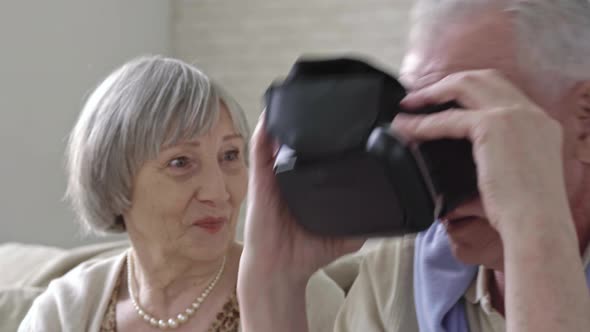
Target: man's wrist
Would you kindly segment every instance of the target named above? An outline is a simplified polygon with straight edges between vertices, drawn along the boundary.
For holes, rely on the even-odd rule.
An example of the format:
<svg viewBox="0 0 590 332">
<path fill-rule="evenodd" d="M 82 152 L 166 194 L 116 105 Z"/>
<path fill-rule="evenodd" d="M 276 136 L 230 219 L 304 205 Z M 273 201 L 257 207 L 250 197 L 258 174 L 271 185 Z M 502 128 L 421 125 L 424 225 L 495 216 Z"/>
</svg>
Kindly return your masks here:
<svg viewBox="0 0 590 332">
<path fill-rule="evenodd" d="M 570 247 L 577 251 L 578 246 L 578 240 L 576 231 L 571 214 L 569 210 L 560 212 L 556 211 L 548 212 L 543 212 L 539 210 L 537 214 L 533 213 L 525 214 L 526 213 L 513 214 L 506 217 L 499 232 L 503 242 L 505 263 L 509 261 L 531 262 L 536 261 L 542 261 L 555 254 L 556 248 L 563 250 Z"/>
<path fill-rule="evenodd" d="M 240 270 L 238 282 L 238 296 L 240 303 L 243 328 L 244 332 L 251 331 L 307 331 L 307 324 L 305 298 L 306 283 L 301 280 L 293 280 L 287 277 L 283 278 L 277 275 L 262 275 L 253 270 Z"/>
<path fill-rule="evenodd" d="M 240 270 L 245 275 L 252 276 L 252 279 L 258 279 L 265 280 L 266 284 L 273 282 L 277 284 L 306 285 L 309 279 L 315 271 L 306 271 L 299 267 L 295 267 L 280 261 L 271 261 L 259 259 L 259 255 L 245 248 L 242 254 L 240 264 Z"/>
<path fill-rule="evenodd" d="M 521 242 L 528 237 L 547 238 L 565 237 L 568 238 L 576 238 L 576 232 L 571 212 L 567 203 L 558 205 L 555 204 L 547 208 L 541 203 L 534 205 L 528 205 L 522 204 L 512 209 L 508 209 L 504 210 L 500 217 L 501 219 L 498 223 L 498 230 L 504 242 Z"/>
</svg>

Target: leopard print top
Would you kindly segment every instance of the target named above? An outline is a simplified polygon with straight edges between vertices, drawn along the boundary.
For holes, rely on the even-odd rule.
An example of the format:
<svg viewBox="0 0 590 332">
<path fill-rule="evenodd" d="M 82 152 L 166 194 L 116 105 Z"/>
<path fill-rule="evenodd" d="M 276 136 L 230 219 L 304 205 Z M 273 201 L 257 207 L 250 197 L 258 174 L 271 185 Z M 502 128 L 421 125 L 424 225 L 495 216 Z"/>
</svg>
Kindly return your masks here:
<svg viewBox="0 0 590 332">
<path fill-rule="evenodd" d="M 215 318 L 208 330 L 208 332 L 239 332 L 239 327 L 240 315 L 236 291 L 234 291 Z M 117 281 L 110 299 L 101 325 L 100 332 L 117 332 L 116 321 L 116 305 L 121 284 L 122 274 Z"/>
</svg>

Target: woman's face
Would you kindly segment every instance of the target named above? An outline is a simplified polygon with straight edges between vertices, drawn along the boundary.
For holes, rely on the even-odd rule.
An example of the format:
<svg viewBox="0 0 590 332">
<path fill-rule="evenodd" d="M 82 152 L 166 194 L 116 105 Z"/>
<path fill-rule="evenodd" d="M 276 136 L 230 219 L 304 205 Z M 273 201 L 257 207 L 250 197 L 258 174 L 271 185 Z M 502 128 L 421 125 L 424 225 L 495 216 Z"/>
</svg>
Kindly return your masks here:
<svg viewBox="0 0 590 332">
<path fill-rule="evenodd" d="M 196 259 L 205 259 L 222 254 L 234 240 L 237 221 L 241 204 L 247 192 L 248 173 L 245 161 L 245 141 L 235 129 L 227 108 L 220 102 L 221 115 L 209 132 L 190 140 L 180 142 L 174 145 L 163 147 L 156 159 L 147 161 L 140 169 L 134 181 L 131 209 L 124 215 L 128 233 L 134 245 L 167 254 L 181 255 Z"/>
</svg>

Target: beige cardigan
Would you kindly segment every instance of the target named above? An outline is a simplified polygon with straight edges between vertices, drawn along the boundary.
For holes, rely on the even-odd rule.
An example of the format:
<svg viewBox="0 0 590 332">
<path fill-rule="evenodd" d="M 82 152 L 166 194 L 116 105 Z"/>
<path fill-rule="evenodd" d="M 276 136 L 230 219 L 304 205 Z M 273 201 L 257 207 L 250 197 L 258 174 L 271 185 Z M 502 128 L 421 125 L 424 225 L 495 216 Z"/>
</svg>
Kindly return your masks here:
<svg viewBox="0 0 590 332">
<path fill-rule="evenodd" d="M 35 301 L 19 327 L 19 332 L 40 331 L 54 332 L 63 331 L 99 331 L 102 320 L 117 279 L 125 261 L 125 253 L 103 260 L 84 262 L 62 277 L 51 282 L 46 291 L 39 296 Z"/>
<path fill-rule="evenodd" d="M 374 331 L 418 331 L 413 300 L 413 269 L 414 237 L 406 237 L 383 240 L 376 248 L 344 257 L 317 272 L 307 285 L 307 313 L 311 331 L 361 331 L 365 332 Z M 47 292 L 38 297 L 23 323 L 19 331 L 97 331 L 101 321 L 116 278 L 124 262 L 121 254 L 129 244 L 109 243 L 78 248 L 48 261 L 45 267 L 28 273 L 13 273 L 8 269 L 0 274 L 0 330 L 13 331 L 10 318 L 21 317 L 18 310 L 28 307 L 28 302 L 21 300 L 32 298 L 45 286 L 47 281 L 70 270 L 64 277 L 52 281 Z M 492 310 L 485 300 L 485 283 L 478 277 L 465 295 L 470 328 L 472 332 L 505 331 L 504 319 Z M 31 261 L 14 254 L 23 251 L 0 247 L 0 259 L 12 258 L 5 266 L 16 266 L 18 261 Z M 584 256 L 584 265 L 590 265 L 590 245 Z M 13 285 L 18 283 L 18 289 L 1 289 L 3 283 Z M 80 261 L 85 262 L 73 269 Z M 35 257 L 41 256 L 38 252 Z"/>
<path fill-rule="evenodd" d="M 18 332 L 42 331 L 47 332 L 89 331 L 90 332 L 99 331 L 108 303 L 117 279 L 125 263 L 125 250 L 119 247 L 116 256 L 95 258 L 85 261 L 61 277 L 50 282 L 47 290 L 37 297 L 19 327 Z M 311 278 L 307 288 L 307 314 L 311 332 L 331 331 L 338 311 L 344 301 L 345 291 L 335 280 L 346 285 L 352 284 L 358 264 L 358 258 L 352 256 L 324 270 L 319 271 Z M 326 273 L 332 273 L 331 277 Z"/>
</svg>

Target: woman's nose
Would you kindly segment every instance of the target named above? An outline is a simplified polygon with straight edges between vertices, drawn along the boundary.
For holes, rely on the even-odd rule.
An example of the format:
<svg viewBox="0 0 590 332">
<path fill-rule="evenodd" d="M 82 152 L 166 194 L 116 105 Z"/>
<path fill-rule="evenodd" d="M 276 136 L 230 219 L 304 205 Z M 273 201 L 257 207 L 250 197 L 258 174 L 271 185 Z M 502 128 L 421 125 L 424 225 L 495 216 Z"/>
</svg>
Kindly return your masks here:
<svg viewBox="0 0 590 332">
<path fill-rule="evenodd" d="M 227 189 L 226 182 L 226 178 L 222 170 L 218 167 L 210 167 L 208 172 L 205 172 L 197 185 L 197 191 L 196 193 L 197 197 L 200 201 L 217 203 L 215 202 L 224 202 L 229 201 L 230 195 Z"/>
</svg>

